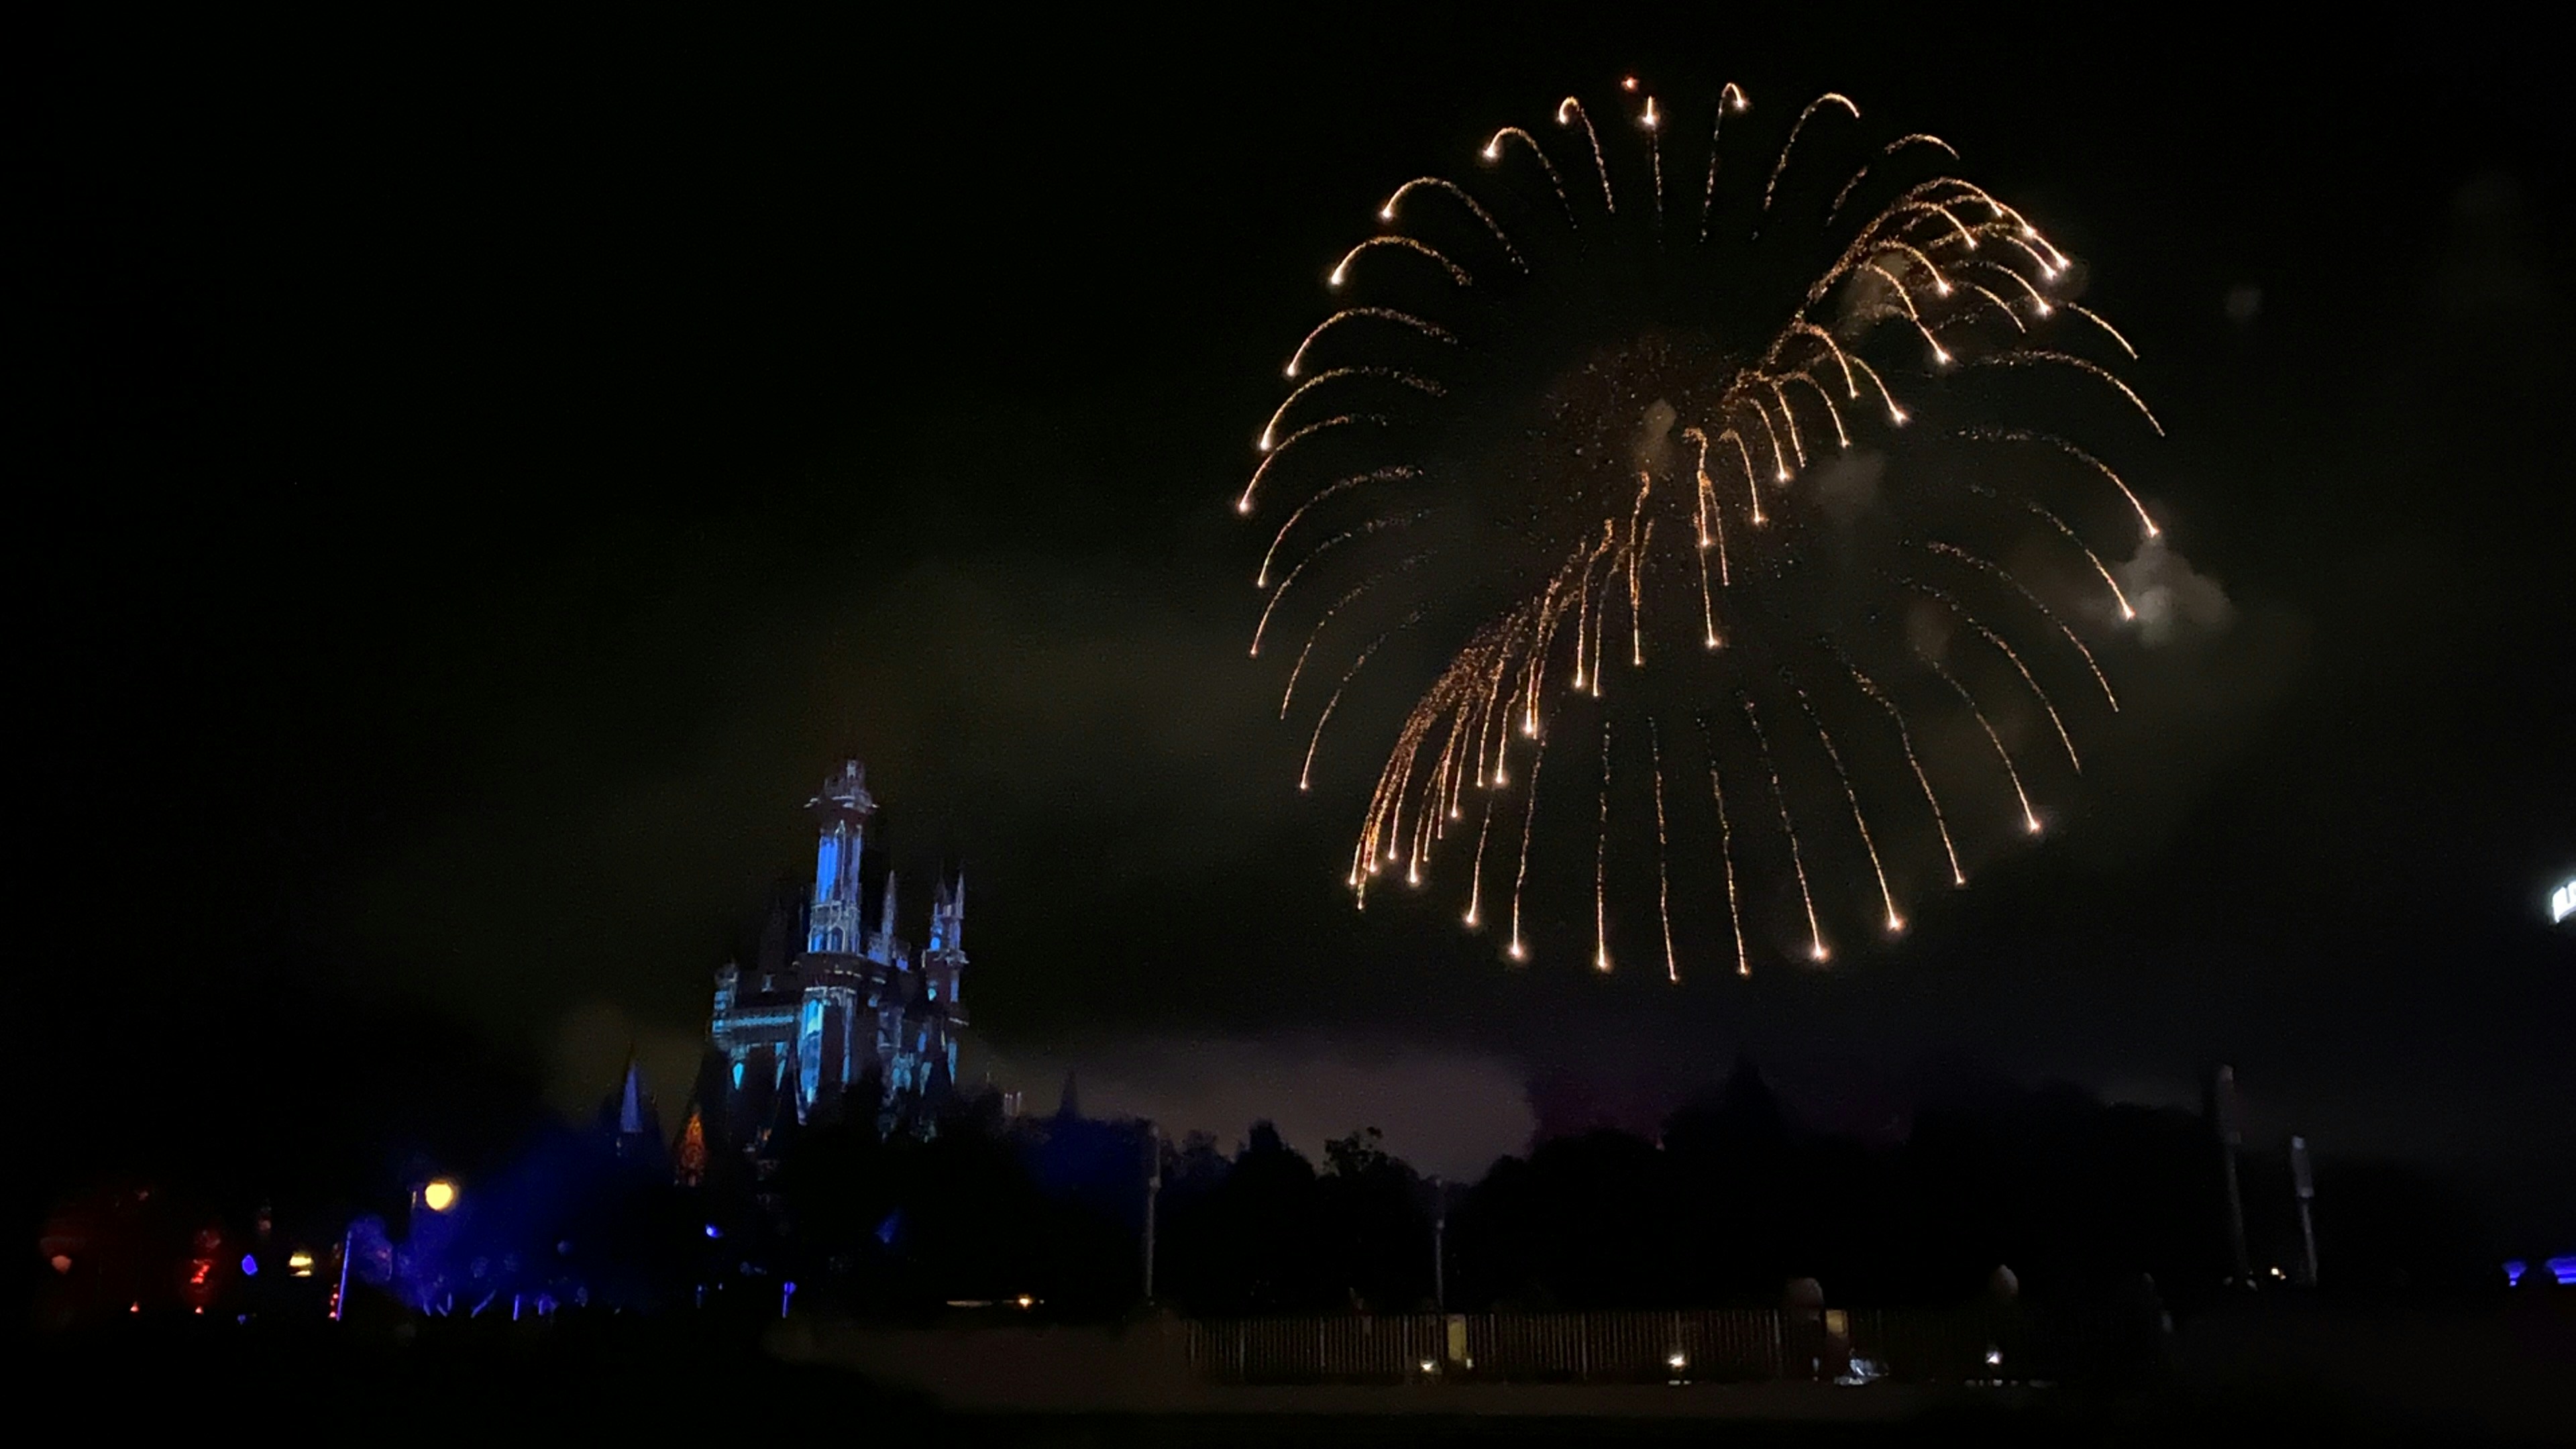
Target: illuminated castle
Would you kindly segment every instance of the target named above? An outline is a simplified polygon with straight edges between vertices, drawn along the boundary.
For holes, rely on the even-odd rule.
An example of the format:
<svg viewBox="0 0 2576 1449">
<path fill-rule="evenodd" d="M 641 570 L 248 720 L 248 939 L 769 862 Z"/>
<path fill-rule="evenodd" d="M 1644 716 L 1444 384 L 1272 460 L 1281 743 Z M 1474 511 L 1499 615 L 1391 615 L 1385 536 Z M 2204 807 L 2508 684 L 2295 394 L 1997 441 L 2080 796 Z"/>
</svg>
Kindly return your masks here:
<svg viewBox="0 0 2576 1449">
<path fill-rule="evenodd" d="M 791 1112 L 800 1124 L 822 1109 L 874 1114 L 882 1130 L 927 1126 L 928 1112 L 951 1092 L 958 1068 L 958 1038 L 968 1021 L 958 993 L 967 956 L 962 947 L 963 877 L 939 884 L 931 910 L 927 945 L 917 950 L 897 932 L 897 877 L 887 872 L 873 930 L 868 929 L 861 877 L 865 826 L 875 808 L 859 761 L 846 761 L 808 804 L 819 830 L 811 897 L 774 910 L 751 974 L 730 962 L 717 973 L 709 1030 L 710 1046 L 724 1073 L 725 1117 L 746 1138 Z"/>
</svg>

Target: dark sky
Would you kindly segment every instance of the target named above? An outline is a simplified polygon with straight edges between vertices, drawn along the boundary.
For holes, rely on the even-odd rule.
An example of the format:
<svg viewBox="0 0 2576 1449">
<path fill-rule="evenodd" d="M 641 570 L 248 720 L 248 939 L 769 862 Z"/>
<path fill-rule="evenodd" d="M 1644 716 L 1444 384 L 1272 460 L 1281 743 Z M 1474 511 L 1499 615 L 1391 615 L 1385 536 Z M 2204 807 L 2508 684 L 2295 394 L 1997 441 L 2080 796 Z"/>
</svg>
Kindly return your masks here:
<svg viewBox="0 0 2576 1449">
<path fill-rule="evenodd" d="M 37 435 L 18 479 L 35 888 L 23 890 L 51 1132 L 95 1143 L 131 1103 L 331 1097 L 332 1067 L 397 1016 L 528 1062 L 577 1100 L 632 1039 L 683 1063 L 718 964 L 808 847 L 798 804 L 840 753 L 864 757 L 917 902 L 936 862 L 968 863 L 975 1011 L 999 1071 L 1046 1093 L 1066 1065 L 1130 1108 L 1226 1122 L 1264 1110 L 1313 1135 L 1385 1118 L 1397 1148 L 1461 1171 L 1561 1111 L 1647 1116 L 1751 1049 L 1819 1119 L 1868 1127 L 1923 1074 L 1964 1064 L 2174 1102 L 2210 1062 L 2235 1063 L 2259 1128 L 2465 1170 L 2506 1219 L 2562 1217 L 2576 1172 L 2576 949 L 2541 913 L 2547 886 L 2576 869 L 2571 608 L 2569 121 L 2510 26 L 2445 9 L 2443 32 L 2087 31 L 2062 8 L 2031 18 L 1632 16 L 1576 31 L 1514 15 L 1299 18 L 1175 31 L 1102 19 L 751 30 L 687 14 L 479 24 L 432 12 L 241 29 L 98 22 L 57 34 L 32 97 L 35 167 L 16 192 L 21 404 Z M 1940 131 L 1979 179 L 2047 222 L 2145 356 L 2131 372 L 2172 435 L 2136 473 L 2229 621 L 2189 654 L 2131 661 L 2161 697 L 2046 848 L 2001 862 L 1894 951 L 1746 982 L 1503 970 L 1440 909 L 1350 912 L 1337 873 L 1359 773 L 1295 796 L 1300 732 L 1268 721 L 1275 677 L 1243 659 L 1259 542 L 1226 509 L 1327 266 L 1389 188 L 1632 68 L 1674 95 L 1740 79 L 1769 117 L 1833 86 L 1892 128 Z"/>
</svg>

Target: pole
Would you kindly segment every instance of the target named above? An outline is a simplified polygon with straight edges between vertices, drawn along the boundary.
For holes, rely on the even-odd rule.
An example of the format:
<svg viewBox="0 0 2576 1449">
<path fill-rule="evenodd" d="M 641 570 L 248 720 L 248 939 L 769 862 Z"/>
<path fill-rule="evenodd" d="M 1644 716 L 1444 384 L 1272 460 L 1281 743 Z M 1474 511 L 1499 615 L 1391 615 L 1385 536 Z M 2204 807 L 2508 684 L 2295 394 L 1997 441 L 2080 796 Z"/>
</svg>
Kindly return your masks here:
<svg viewBox="0 0 2576 1449">
<path fill-rule="evenodd" d="M 350 1224 L 345 1227 L 338 1286 L 332 1302 L 331 1319 L 335 1323 L 341 1321 L 345 1308 L 345 1300 L 349 1276 L 349 1261 L 351 1256 L 355 1221 L 353 1217 Z"/>
<path fill-rule="evenodd" d="M 1155 1301 L 1155 1269 L 1158 1201 L 1161 1175 L 1161 1162 L 1159 1128 L 1148 1122 L 1147 1145 L 1149 1161 L 1146 1185 L 1142 1273 L 1144 1302 L 1150 1306 Z"/>
<path fill-rule="evenodd" d="M 2242 1137 L 2236 1110 L 2233 1067 L 2221 1065 L 2215 1072 L 2212 1089 L 2213 1118 L 2221 1149 L 2228 1218 L 2229 1243 L 2234 1279 L 2241 1284 L 2251 1284 L 2251 1273 L 2237 1160 Z"/>
<path fill-rule="evenodd" d="M 2318 1280 L 2318 1264 L 2311 1212 L 2314 1187 L 2307 1145 L 2303 1136 L 2293 1135 L 2290 1139 L 2290 1153 L 2294 1190 L 2296 1195 L 2302 1243 L 2300 1286 L 2315 1288 Z"/>
<path fill-rule="evenodd" d="M 1442 1312 L 1446 1312 L 1445 1268 L 1446 1185 L 1442 1179 L 1435 1177 L 1432 1181 L 1435 1197 L 1434 1236 L 1434 1291 L 1435 1307 Z"/>
</svg>

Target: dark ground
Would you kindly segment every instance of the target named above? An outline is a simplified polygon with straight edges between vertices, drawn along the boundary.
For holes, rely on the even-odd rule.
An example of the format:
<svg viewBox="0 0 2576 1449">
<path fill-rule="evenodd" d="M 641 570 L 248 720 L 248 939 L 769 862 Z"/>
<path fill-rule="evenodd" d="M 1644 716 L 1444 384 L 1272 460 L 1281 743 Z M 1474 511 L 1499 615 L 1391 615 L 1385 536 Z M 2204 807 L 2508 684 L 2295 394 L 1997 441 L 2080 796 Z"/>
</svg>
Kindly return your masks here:
<svg viewBox="0 0 2576 1449">
<path fill-rule="evenodd" d="M 1951 1390 L 1911 1417 L 1874 1423 L 1490 1414 L 1475 1388 L 1304 1391 L 1348 1408 L 1332 1413 L 976 1415 L 839 1370 L 781 1362 L 744 1332 L 625 1317 L 546 1327 L 489 1323 L 268 1333 L 186 1320 L 43 1341 L 21 1357 L 21 1415 L 62 1428 L 83 1424 L 111 1443 L 251 1428 L 264 1443 L 682 1443 L 699 1437 L 799 1443 L 820 1436 L 933 1444 L 1121 1445 L 1386 1445 L 1724 1442 L 1737 1445 L 2006 1444 L 2408 1443 L 2576 1443 L 2576 1420 L 2562 1403 L 2570 1314 L 2493 1300 L 2474 1311 L 2248 1312 L 2183 1326 L 2180 1373 L 2165 1388 L 2117 1393 Z M 1456 1395 L 1457 1412 L 1422 1403 L 1424 1394 Z M 1352 1402 L 1385 1393 L 1384 1413 Z M 1745 1392 L 1710 1386 L 1675 1393 Z"/>
</svg>

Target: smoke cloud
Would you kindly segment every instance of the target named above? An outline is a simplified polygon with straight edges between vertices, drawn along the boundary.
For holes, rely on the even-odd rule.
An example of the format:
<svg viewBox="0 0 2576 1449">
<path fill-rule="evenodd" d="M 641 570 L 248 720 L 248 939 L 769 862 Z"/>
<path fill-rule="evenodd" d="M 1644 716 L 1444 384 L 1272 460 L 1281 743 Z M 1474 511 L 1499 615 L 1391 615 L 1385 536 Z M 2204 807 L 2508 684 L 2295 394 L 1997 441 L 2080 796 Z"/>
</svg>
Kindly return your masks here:
<svg viewBox="0 0 2576 1449">
<path fill-rule="evenodd" d="M 2150 647 L 2161 647 L 2191 636 L 2223 632 L 2232 623 L 2236 610 L 2217 580 L 2195 571 L 2188 561 L 2165 545 L 2160 538 L 2148 538 L 2133 558 L 2113 571 L 2137 616 L 2136 626 L 2140 641 Z"/>
</svg>

